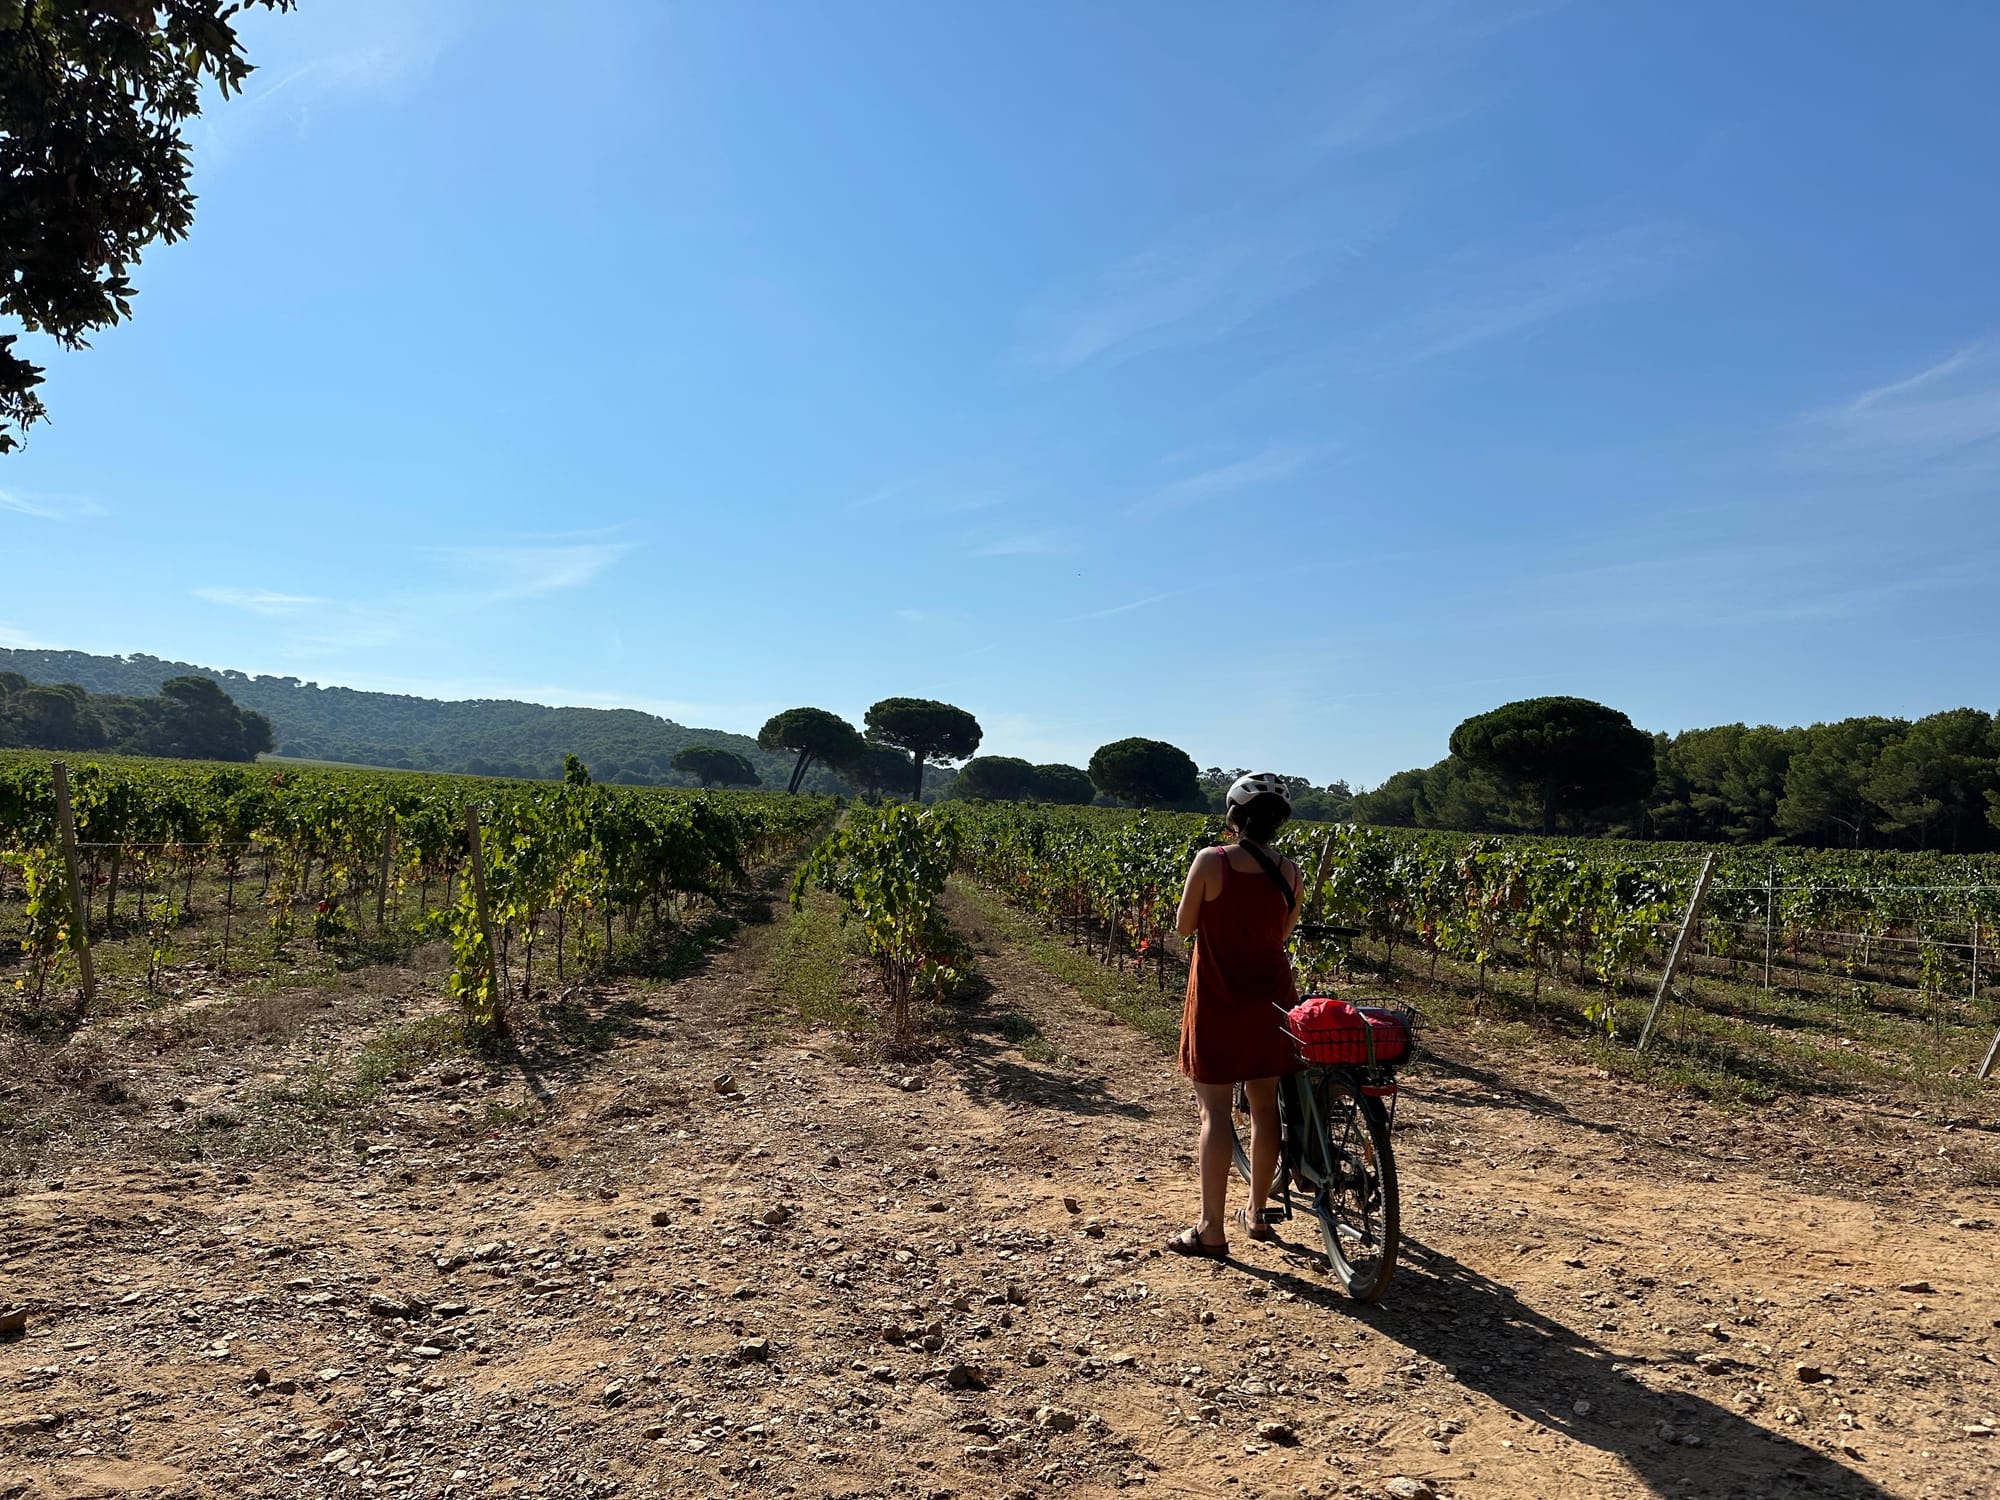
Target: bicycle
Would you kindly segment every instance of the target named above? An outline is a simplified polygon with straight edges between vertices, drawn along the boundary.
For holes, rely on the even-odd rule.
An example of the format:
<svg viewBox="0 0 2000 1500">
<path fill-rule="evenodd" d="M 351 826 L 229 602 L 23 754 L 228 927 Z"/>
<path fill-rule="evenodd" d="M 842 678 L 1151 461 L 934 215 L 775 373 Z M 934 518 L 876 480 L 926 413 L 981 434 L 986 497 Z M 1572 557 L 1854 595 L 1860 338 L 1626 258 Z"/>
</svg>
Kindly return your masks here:
<svg viewBox="0 0 2000 1500">
<path fill-rule="evenodd" d="M 1301 1069 L 1279 1078 L 1280 1158 L 1265 1222 L 1290 1220 L 1295 1216 L 1294 1186 L 1317 1222 L 1332 1270 L 1349 1296 L 1366 1304 L 1380 1300 L 1393 1277 L 1400 1240 L 1399 1188 L 1391 1134 L 1397 1091 L 1394 1068 L 1410 1056 L 1414 1016 L 1370 1006 L 1363 1015 L 1392 1019 L 1403 1031 L 1403 1050 L 1394 1059 L 1377 1058 L 1378 1022 L 1343 1028 L 1337 1036 L 1292 1034 L 1301 1055 Z M 1232 1113 L 1234 1163 L 1247 1186 L 1252 1178 L 1247 1149 L 1251 1125 L 1245 1088 L 1237 1086 Z M 1307 941 L 1358 936 L 1358 929 L 1301 922 L 1298 934 Z M 1308 1060 L 1312 1053 L 1356 1057 L 1352 1062 L 1325 1063 Z"/>
</svg>

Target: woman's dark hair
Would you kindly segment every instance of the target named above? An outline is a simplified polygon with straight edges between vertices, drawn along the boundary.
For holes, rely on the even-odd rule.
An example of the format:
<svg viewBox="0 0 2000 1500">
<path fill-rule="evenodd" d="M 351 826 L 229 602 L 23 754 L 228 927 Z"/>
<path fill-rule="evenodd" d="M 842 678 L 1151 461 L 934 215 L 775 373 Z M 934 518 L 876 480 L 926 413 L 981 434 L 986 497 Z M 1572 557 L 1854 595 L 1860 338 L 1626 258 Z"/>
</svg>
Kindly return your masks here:
<svg viewBox="0 0 2000 1500">
<path fill-rule="evenodd" d="M 1226 815 L 1226 824 L 1240 835 L 1259 843 L 1266 843 L 1291 816 L 1286 800 L 1274 793 L 1264 792 L 1245 803 L 1231 806 Z"/>
</svg>

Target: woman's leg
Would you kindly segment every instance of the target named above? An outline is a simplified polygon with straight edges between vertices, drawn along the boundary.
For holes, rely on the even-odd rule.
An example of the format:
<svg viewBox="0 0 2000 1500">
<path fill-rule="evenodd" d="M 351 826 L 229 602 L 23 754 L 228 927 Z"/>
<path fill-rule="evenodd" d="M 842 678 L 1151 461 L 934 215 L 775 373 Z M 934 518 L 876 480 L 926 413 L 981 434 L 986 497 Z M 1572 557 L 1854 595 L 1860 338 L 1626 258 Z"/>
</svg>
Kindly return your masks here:
<svg viewBox="0 0 2000 1500">
<path fill-rule="evenodd" d="M 1201 1189 L 1201 1215 L 1196 1227 L 1202 1242 L 1216 1246 L 1226 1241 L 1225 1216 L 1227 1184 L 1232 1165 L 1231 1107 L 1234 1085 L 1195 1083 L 1201 1115 L 1198 1155 Z"/>
<path fill-rule="evenodd" d="M 1280 1126 L 1277 1100 L 1278 1078 L 1249 1080 L 1245 1086 L 1252 1122 L 1252 1138 L 1250 1154 L 1252 1175 L 1249 1210 L 1252 1225 L 1262 1223 L 1262 1213 L 1274 1181 L 1280 1153 Z"/>
</svg>

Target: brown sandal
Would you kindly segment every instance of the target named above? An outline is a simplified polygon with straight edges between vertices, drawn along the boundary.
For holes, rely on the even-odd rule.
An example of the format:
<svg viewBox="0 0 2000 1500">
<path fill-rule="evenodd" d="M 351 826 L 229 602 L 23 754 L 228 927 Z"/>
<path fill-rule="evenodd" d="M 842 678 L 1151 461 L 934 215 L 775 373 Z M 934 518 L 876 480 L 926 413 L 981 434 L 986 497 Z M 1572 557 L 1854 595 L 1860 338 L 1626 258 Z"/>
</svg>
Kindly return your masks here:
<svg viewBox="0 0 2000 1500">
<path fill-rule="evenodd" d="M 1226 1259 L 1228 1255 L 1228 1245 L 1226 1239 L 1218 1244 L 1212 1244 L 1201 1239 L 1198 1228 L 1191 1227 L 1166 1240 L 1165 1247 L 1169 1252 L 1187 1256 L 1217 1259 Z"/>
<path fill-rule="evenodd" d="M 1253 1241 L 1266 1242 L 1276 1241 L 1279 1237 L 1274 1225 L 1278 1211 L 1267 1207 L 1253 1218 L 1245 1214 L 1245 1226 L 1248 1237 Z"/>
</svg>

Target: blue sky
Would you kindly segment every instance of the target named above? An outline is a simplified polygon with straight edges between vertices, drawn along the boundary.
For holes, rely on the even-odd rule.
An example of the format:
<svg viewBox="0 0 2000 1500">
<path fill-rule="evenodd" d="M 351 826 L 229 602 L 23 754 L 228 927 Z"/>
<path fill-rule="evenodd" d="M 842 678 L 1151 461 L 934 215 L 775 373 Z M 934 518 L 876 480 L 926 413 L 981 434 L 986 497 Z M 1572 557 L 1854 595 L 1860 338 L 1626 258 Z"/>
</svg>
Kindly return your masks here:
<svg viewBox="0 0 2000 1500">
<path fill-rule="evenodd" d="M 1999 10 L 1984 4 L 1327 5 L 517 4 L 510 0 L 312 0 L 245 28 L 260 72 L 198 126 L 196 231 L 140 268 L 136 319 L 50 366 L 51 424 L 0 466 L 0 642 L 154 654 L 369 688 L 645 708 L 737 731 L 800 701 L 852 715 L 890 693 L 943 697 L 979 715 L 989 752 L 1074 761 L 1128 733 L 1172 739 L 1198 759 L 1366 783 L 1439 757 L 1457 720 L 1512 697 L 1572 692 L 1616 704 L 1646 729 L 2000 706 L 2000 392 Z"/>
</svg>

